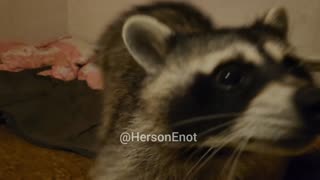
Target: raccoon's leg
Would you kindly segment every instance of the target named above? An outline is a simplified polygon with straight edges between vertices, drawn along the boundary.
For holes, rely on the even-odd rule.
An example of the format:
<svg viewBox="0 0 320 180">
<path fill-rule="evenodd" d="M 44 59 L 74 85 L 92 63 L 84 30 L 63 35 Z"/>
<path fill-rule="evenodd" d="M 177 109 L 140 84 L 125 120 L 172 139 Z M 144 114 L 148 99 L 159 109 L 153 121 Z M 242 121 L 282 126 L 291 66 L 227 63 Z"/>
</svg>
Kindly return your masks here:
<svg viewBox="0 0 320 180">
<path fill-rule="evenodd" d="M 103 148 L 98 157 L 94 168 L 91 172 L 91 176 L 93 180 L 159 180 L 182 179 L 185 175 L 183 165 L 178 163 L 176 159 L 175 160 L 176 155 L 172 153 L 172 150 L 157 146 L 152 146 L 145 144 L 139 144 L 131 143 L 133 144 L 121 145 L 107 145 Z"/>
<path fill-rule="evenodd" d="M 127 150 L 120 145 L 116 145 L 108 144 L 103 147 L 102 148 L 97 158 L 94 166 L 90 173 L 90 175 L 91 179 L 96 180 L 122 180 L 137 179 L 133 177 L 135 177 L 134 168 L 131 164 L 130 158 L 126 158 L 124 155 L 128 153 Z"/>
</svg>

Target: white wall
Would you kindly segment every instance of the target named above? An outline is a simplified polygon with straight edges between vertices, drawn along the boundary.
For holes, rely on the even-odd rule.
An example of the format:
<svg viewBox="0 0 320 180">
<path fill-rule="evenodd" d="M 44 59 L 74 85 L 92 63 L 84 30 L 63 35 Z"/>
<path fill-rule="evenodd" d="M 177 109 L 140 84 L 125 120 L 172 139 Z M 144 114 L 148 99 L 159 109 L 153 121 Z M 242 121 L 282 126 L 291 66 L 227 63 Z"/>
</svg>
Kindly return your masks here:
<svg viewBox="0 0 320 180">
<path fill-rule="evenodd" d="M 140 4 L 151 0 L 120 0 L 116 1 L 106 0 L 68 0 L 68 19 L 69 17 L 68 25 L 68 29 L 71 34 L 81 38 L 89 42 L 94 43 L 103 29 L 105 28 L 106 24 L 110 23 L 120 12 L 135 4 Z"/>
<path fill-rule="evenodd" d="M 6 17 L 6 14 L 10 11 L 8 10 L 9 8 L 9 1 L 11 0 L 0 0 L 0 20 L 1 24 L 0 33 L 0 39 L 2 39 L 9 36 L 9 18 Z"/>
<path fill-rule="evenodd" d="M 0 20 L 1 24 L 0 33 L 0 40 L 37 41 L 59 36 L 69 33 L 88 42 L 94 43 L 107 24 L 111 22 L 120 12 L 127 9 L 133 5 L 153 1 L 151 0 L 117 0 L 119 1 L 109 0 L 0 0 Z M 205 0 L 188 0 L 198 6 L 212 17 L 218 25 L 239 25 L 251 22 L 254 18 L 260 15 L 268 9 L 275 6 L 285 6 L 288 10 L 290 18 L 290 37 L 300 52 L 309 56 L 315 56 L 320 57 L 320 0 L 309 0 L 307 1 L 297 0 Z"/>
<path fill-rule="evenodd" d="M 13 40 L 26 41 L 30 42 L 42 40 L 59 36 L 67 34 L 67 0 L 0 0 L 0 20 L 1 24 L 0 33 L 0 40 Z"/>
<path fill-rule="evenodd" d="M 287 8 L 290 16 L 290 36 L 300 53 L 310 56 L 316 56 L 320 57 L 320 0 L 308 0 L 306 1 L 298 0 L 220 0 L 188 0 L 198 6 L 211 16 L 219 25 L 239 25 L 251 22 L 255 18 L 260 15 L 268 9 L 275 6 L 283 6 Z M 95 42 L 98 36 L 107 24 L 122 10 L 128 9 L 133 4 L 139 4 L 152 0 L 121 0 L 117 1 L 105 0 L 68 0 L 68 13 L 69 21 L 68 26 L 69 32 L 90 42 Z"/>
</svg>

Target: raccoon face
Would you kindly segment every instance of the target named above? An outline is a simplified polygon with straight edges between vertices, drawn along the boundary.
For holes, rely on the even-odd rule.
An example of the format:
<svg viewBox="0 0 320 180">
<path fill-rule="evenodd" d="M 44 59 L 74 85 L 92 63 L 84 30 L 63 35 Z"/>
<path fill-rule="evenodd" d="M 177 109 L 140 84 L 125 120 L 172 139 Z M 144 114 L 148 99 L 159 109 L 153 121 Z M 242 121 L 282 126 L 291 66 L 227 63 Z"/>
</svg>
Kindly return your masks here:
<svg viewBox="0 0 320 180">
<path fill-rule="evenodd" d="M 252 25 L 245 27 L 213 30 L 209 32 L 186 34 L 174 32 L 166 25 L 151 17 L 143 15 L 136 15 L 129 18 L 123 26 L 123 40 L 129 52 L 139 65 L 146 71 L 147 75 L 141 94 L 141 98 L 144 105 L 138 116 L 143 122 L 144 129 L 149 129 L 165 133 L 173 131 L 188 134 L 196 133 L 198 137 L 197 145 L 201 147 L 217 148 L 226 146 L 234 148 L 244 145 L 243 149 L 256 152 L 282 154 L 297 153 L 307 148 L 319 133 L 320 125 L 320 90 L 315 85 L 309 72 L 305 69 L 301 60 L 293 55 L 292 49 L 286 37 L 288 24 L 286 14 L 283 9 L 273 9 L 264 17 Z"/>
</svg>

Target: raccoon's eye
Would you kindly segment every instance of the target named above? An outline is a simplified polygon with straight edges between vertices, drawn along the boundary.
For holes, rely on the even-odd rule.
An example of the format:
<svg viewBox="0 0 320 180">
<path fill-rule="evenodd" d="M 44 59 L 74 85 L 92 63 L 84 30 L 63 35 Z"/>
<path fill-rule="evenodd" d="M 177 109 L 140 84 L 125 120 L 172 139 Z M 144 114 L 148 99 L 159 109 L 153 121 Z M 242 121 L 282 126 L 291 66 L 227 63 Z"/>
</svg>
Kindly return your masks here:
<svg viewBox="0 0 320 180">
<path fill-rule="evenodd" d="M 218 71 L 216 71 L 215 80 L 215 84 L 221 88 L 225 90 L 230 90 L 240 86 L 247 82 L 248 76 L 248 71 L 245 70 L 248 68 L 244 68 L 243 65 L 235 64 L 227 64 L 222 67 L 218 68 Z"/>
<path fill-rule="evenodd" d="M 286 56 L 283 61 L 283 65 L 289 73 L 290 73 L 298 77 L 306 79 L 311 80 L 312 78 L 306 67 L 304 63 L 298 59 L 292 56 Z"/>
</svg>

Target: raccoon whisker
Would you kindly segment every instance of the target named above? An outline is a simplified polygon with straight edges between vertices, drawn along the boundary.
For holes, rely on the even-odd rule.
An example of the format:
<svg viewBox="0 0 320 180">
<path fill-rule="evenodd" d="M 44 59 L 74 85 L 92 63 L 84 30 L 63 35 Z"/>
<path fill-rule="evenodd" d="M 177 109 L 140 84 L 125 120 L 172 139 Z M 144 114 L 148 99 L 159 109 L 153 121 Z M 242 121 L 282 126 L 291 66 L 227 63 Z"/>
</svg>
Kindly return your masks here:
<svg viewBox="0 0 320 180">
<path fill-rule="evenodd" d="M 218 148 L 208 156 L 208 158 L 200 165 L 199 166 L 195 172 L 197 172 L 199 170 L 211 159 L 223 148 L 229 143 L 231 143 L 231 142 L 239 137 L 239 134 L 241 134 L 241 130 L 246 130 L 244 129 L 239 129 L 236 131 L 238 131 L 237 133 L 233 133 L 230 135 L 226 137 L 231 137 L 226 140 L 227 141 L 222 142 L 222 143 L 219 148 Z M 246 140 L 245 145 L 242 146 L 245 146 L 249 140 Z M 240 151 L 243 151 L 244 147 L 240 149 L 242 150 Z M 237 156 L 241 156 L 239 155 L 236 156 L 236 157 L 238 160 Z"/>
<path fill-rule="evenodd" d="M 226 175 L 228 177 L 225 179 L 230 180 L 232 180 L 234 176 L 234 172 L 235 172 L 238 161 L 242 152 L 248 141 L 247 139 L 238 144 L 238 145 L 234 151 L 231 157 L 231 161 L 228 161 L 225 165 L 222 171 L 224 174 L 220 174 L 222 175 Z M 229 173 L 225 173 L 227 171 L 227 168 L 230 164 L 230 169 Z"/>
<path fill-rule="evenodd" d="M 243 140 L 238 143 L 237 144 L 234 150 L 233 150 L 231 155 L 228 159 L 224 164 L 224 166 L 221 171 L 220 176 L 219 174 L 220 178 L 218 179 L 225 179 L 225 176 L 228 176 L 227 180 L 232 180 L 233 174 L 235 172 L 233 172 L 235 168 L 230 168 L 230 173 L 227 173 L 227 167 L 231 166 L 231 167 L 235 166 L 236 163 L 237 165 L 237 160 L 239 155 L 243 148 L 242 148 L 246 143 L 246 141 L 243 141 Z M 233 135 L 240 134 L 242 129 L 239 129 L 232 134 L 235 134 Z"/>
<path fill-rule="evenodd" d="M 214 120 L 233 117 L 242 116 L 246 117 L 247 116 L 255 116 L 259 117 L 260 116 L 262 117 L 270 115 L 274 115 L 275 114 L 255 113 L 250 113 L 234 112 L 232 113 L 226 113 L 210 115 L 194 117 L 189 119 L 182 120 L 178 122 L 173 124 L 172 127 L 175 128 L 182 126 L 187 125 L 204 121 Z"/>
<path fill-rule="evenodd" d="M 237 138 L 237 136 L 230 135 L 228 136 L 223 139 L 221 144 L 213 151 L 212 151 L 214 147 L 210 148 L 212 152 L 204 161 L 204 162 L 200 164 L 200 161 L 201 163 L 202 159 L 204 159 L 206 155 L 202 156 L 192 167 L 189 171 L 188 170 L 187 176 L 191 174 L 193 170 L 195 174 L 198 171 L 211 159 L 224 147 L 229 143 L 233 141 L 233 140 Z"/>
<path fill-rule="evenodd" d="M 253 126 L 256 124 L 253 122 L 248 122 L 244 124 L 243 128 L 238 128 L 230 135 L 229 135 L 221 140 L 221 144 L 215 147 L 212 147 L 205 152 L 200 158 L 191 168 L 188 172 L 186 176 L 197 173 L 204 166 L 221 150 L 228 144 L 235 140 L 237 138 L 241 135 L 243 131 L 247 131 L 249 126 Z M 231 164 L 230 174 L 229 172 L 228 179 L 229 179 L 233 178 L 236 167 L 236 166 L 241 155 L 251 136 L 246 138 L 244 139 L 246 140 L 241 141 L 237 146 L 233 153 L 232 152 L 231 158 L 227 163 L 228 165 Z M 207 134 L 224 127 L 234 122 L 233 120 L 226 122 L 217 126 L 211 128 L 199 134 L 198 135 L 199 138 L 205 134 Z M 222 132 L 218 134 L 221 134 L 226 133 L 226 129 Z M 250 114 L 244 114 L 249 118 Z M 226 118 L 226 115 L 222 116 Z M 225 170 L 221 171 L 225 173 Z M 225 167 L 222 169 L 226 169 Z"/>
<path fill-rule="evenodd" d="M 230 172 L 227 178 L 227 180 L 232 180 L 234 176 L 234 172 L 235 173 L 238 162 L 239 159 L 242 153 L 245 148 L 246 145 L 248 144 L 249 140 L 251 137 L 249 137 L 241 143 L 237 149 L 238 149 L 238 151 L 234 160 L 230 168 Z"/>
<path fill-rule="evenodd" d="M 227 122 L 225 123 L 224 123 L 216 127 L 212 128 L 211 127 L 208 131 L 213 132 L 215 130 L 217 130 L 226 126 L 230 124 L 231 123 L 233 122 Z M 188 162 L 198 151 L 199 153 L 199 150 L 195 150 L 195 151 L 191 153 L 191 155 L 187 158 L 186 162 Z M 211 147 L 208 151 L 204 153 L 200 159 L 200 161 L 213 149 L 217 147 Z M 227 131 L 224 131 L 220 133 L 218 134 L 222 134 L 226 132 Z M 204 133 L 208 132 L 206 131 Z M 201 134 L 200 135 L 201 137 Z M 199 138 L 199 135 L 198 136 Z"/>
<path fill-rule="evenodd" d="M 239 142 L 235 149 L 233 151 L 231 155 L 228 159 L 224 164 L 224 166 L 219 176 L 222 178 L 220 179 L 225 179 L 223 178 L 227 171 L 227 167 L 228 167 L 233 164 L 236 158 L 236 157 L 241 145 L 242 145 L 243 142 Z"/>
<path fill-rule="evenodd" d="M 215 148 L 213 147 L 212 147 L 208 149 L 200 158 L 190 169 L 187 173 L 186 176 L 187 177 L 189 177 L 194 169 L 196 169 L 196 168 L 205 157 L 206 156 Z M 220 148 L 219 148 L 213 153 L 217 153 Z M 210 157 L 212 155 L 211 153 Z M 222 150 L 222 147 L 221 148 Z"/>
<path fill-rule="evenodd" d="M 202 162 L 199 166 L 195 168 L 194 173 L 198 172 L 203 167 L 219 152 L 221 150 L 229 143 L 233 141 L 233 140 L 237 138 L 236 136 L 232 136 L 230 137 L 229 135 L 230 138 L 221 144 L 221 146 L 216 149 Z"/>
<path fill-rule="evenodd" d="M 200 138 L 201 136 L 205 136 L 205 135 L 213 132 L 220 129 L 233 123 L 235 121 L 231 120 L 233 121 L 229 121 L 214 127 L 210 128 L 207 130 L 198 134 L 197 137 Z"/>
<path fill-rule="evenodd" d="M 218 179 L 225 179 L 225 177 L 222 177 L 226 174 L 228 174 L 227 171 L 227 167 L 231 165 L 232 166 L 235 162 L 237 158 L 238 150 L 239 152 L 240 148 L 244 142 L 245 141 L 239 141 L 241 142 L 237 143 L 236 148 L 232 151 L 231 155 L 226 162 L 225 162 L 223 167 L 221 171 L 219 176 L 221 177 Z M 236 134 L 242 131 L 238 130 L 239 132 L 236 131 L 234 134 Z"/>
<path fill-rule="evenodd" d="M 201 161 L 215 148 L 213 147 L 212 147 L 208 149 L 199 159 L 196 163 L 197 164 L 194 164 L 192 168 L 191 168 L 187 174 L 191 174 L 191 171 L 196 168 L 197 165 L 200 164 Z"/>
<path fill-rule="evenodd" d="M 178 127 L 191 124 L 193 123 L 205 121 L 210 120 L 220 119 L 224 118 L 235 117 L 240 115 L 243 113 L 228 113 L 224 114 L 221 114 L 211 115 L 195 117 L 189 119 L 183 120 L 179 122 L 173 124 L 172 126 L 174 127 Z"/>
<path fill-rule="evenodd" d="M 198 148 L 191 152 L 191 153 L 187 158 L 185 161 L 185 165 L 186 164 L 191 160 L 194 155 L 200 151 L 200 148 L 199 150 L 197 145 L 192 145 L 188 147 L 183 151 L 186 152 L 192 150 L 192 148 Z"/>
</svg>

